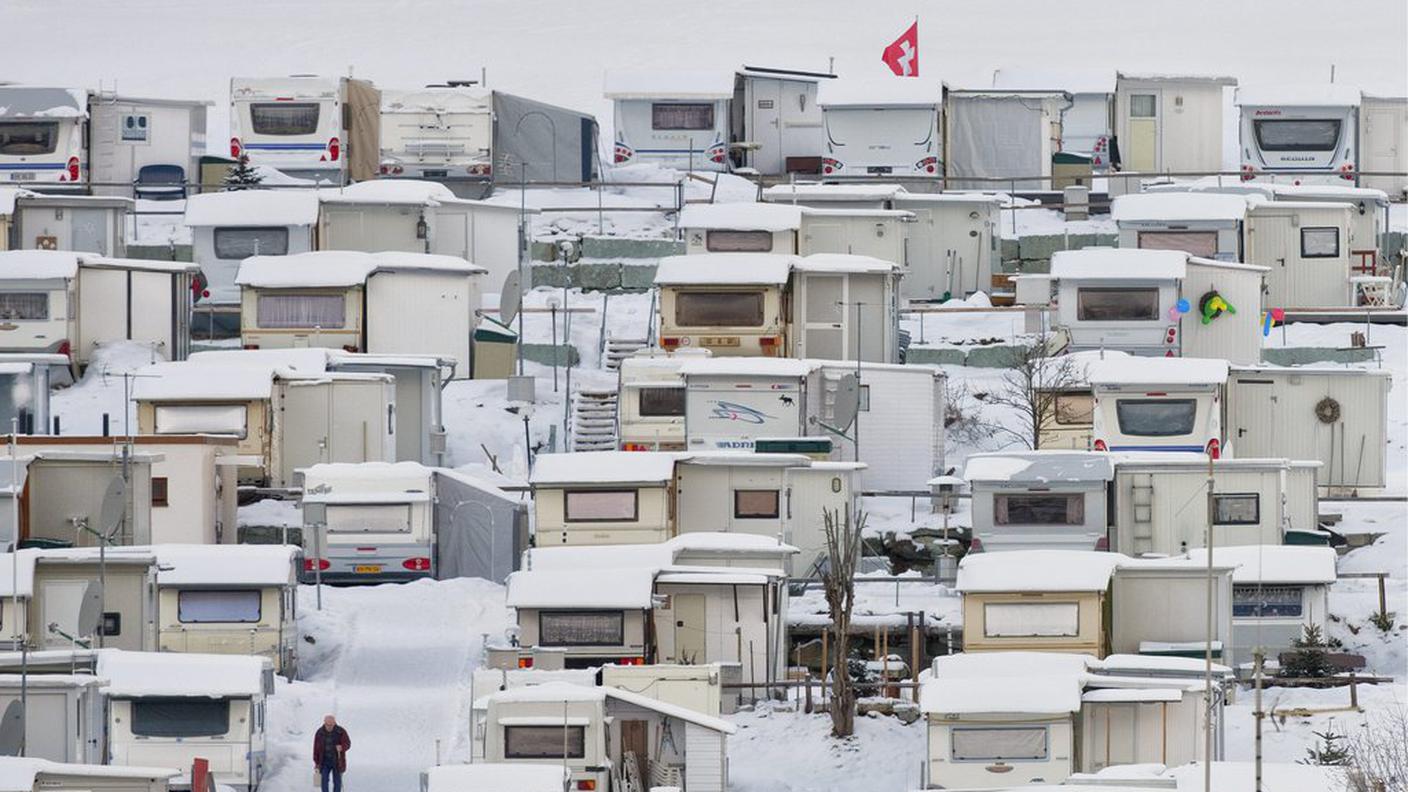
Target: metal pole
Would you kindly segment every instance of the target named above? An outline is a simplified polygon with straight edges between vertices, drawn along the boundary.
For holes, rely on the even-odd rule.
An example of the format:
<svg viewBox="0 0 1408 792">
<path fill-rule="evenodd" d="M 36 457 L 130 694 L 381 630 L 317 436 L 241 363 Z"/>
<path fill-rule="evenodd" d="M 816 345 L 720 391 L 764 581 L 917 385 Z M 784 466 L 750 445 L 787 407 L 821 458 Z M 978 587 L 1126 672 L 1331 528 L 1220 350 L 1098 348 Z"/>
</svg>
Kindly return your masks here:
<svg viewBox="0 0 1408 792">
<path fill-rule="evenodd" d="M 1214 540 L 1213 529 L 1215 514 L 1214 477 L 1214 458 L 1208 453 L 1207 500 L 1207 533 L 1205 542 L 1207 551 L 1206 580 L 1206 620 L 1206 642 L 1204 654 L 1205 664 L 1205 724 L 1203 765 L 1204 773 L 1204 790 L 1212 790 L 1211 781 L 1213 734 L 1212 644 L 1214 633 L 1213 623 L 1215 616 L 1215 591 L 1213 573 L 1213 558 Z"/>
<path fill-rule="evenodd" d="M 553 370 L 553 393 L 559 392 L 558 377 L 558 352 L 557 337 L 556 333 L 557 329 L 557 305 L 550 302 L 551 328 L 551 335 Z M 520 336 L 520 344 L 523 342 Z"/>
<path fill-rule="evenodd" d="M 315 525 L 315 537 L 316 557 L 314 566 L 315 576 L 316 606 L 317 611 L 322 611 L 322 586 L 321 573 L 325 542 L 326 517 Z"/>
<path fill-rule="evenodd" d="M 524 276 L 526 254 L 529 244 L 529 237 L 526 216 L 526 163 L 520 163 L 520 208 L 518 258 L 518 269 L 521 294 L 525 290 L 526 282 Z M 516 347 L 517 367 L 517 374 L 522 377 L 524 370 L 523 345 L 525 341 L 523 312 L 520 306 L 517 317 L 518 342 Z"/>
<path fill-rule="evenodd" d="M 1254 719 L 1254 792 L 1262 792 L 1263 762 L 1263 741 L 1262 728 L 1265 715 L 1262 705 L 1262 678 L 1264 658 L 1264 650 L 1259 646 L 1254 655 L 1254 672 L 1255 694 Z"/>
<path fill-rule="evenodd" d="M 22 757 L 26 755 L 27 709 L 27 618 L 22 629 L 20 620 L 18 558 L 20 528 L 19 515 L 19 503 L 20 493 L 18 483 L 17 437 L 18 419 L 12 417 L 12 431 L 10 437 L 9 447 L 11 466 L 11 503 L 12 537 L 11 547 L 12 565 L 12 617 L 15 621 L 14 633 L 20 645 L 21 654 L 20 729 L 20 741 L 18 755 Z"/>
</svg>

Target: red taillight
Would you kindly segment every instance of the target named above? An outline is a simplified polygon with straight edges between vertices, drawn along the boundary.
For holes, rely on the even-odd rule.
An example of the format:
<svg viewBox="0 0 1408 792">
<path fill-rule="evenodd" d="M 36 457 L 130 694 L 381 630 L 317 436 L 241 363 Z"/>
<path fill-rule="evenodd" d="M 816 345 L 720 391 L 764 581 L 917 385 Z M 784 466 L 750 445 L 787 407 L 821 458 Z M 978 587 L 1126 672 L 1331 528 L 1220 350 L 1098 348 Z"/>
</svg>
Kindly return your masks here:
<svg viewBox="0 0 1408 792">
<path fill-rule="evenodd" d="M 680 345 L 680 339 L 671 337 L 662 337 L 660 341 L 662 347 L 668 349 L 674 348 Z"/>
<path fill-rule="evenodd" d="M 973 537 L 970 541 L 968 553 L 978 553 L 983 552 L 984 547 L 981 538 Z"/>
<path fill-rule="evenodd" d="M 431 559 L 424 557 L 415 557 L 407 559 L 402 562 L 402 566 L 407 570 L 420 572 L 429 570 L 431 566 Z"/>
<path fill-rule="evenodd" d="M 70 340 L 63 340 L 58 347 L 57 353 L 67 357 L 71 357 L 71 351 L 72 349 Z"/>
<path fill-rule="evenodd" d="M 304 570 L 309 572 L 314 571 L 315 565 L 316 564 L 318 570 L 327 570 L 330 566 L 330 561 L 325 559 L 304 558 Z"/>
<path fill-rule="evenodd" d="M 916 170 L 922 171 L 931 174 L 936 173 L 937 157 L 928 157 L 918 161 L 915 165 Z"/>
<path fill-rule="evenodd" d="M 726 156 L 726 147 L 719 145 L 709 149 L 707 153 L 709 160 L 717 164 L 721 164 L 725 162 Z"/>
<path fill-rule="evenodd" d="M 1254 180 L 1256 177 L 1255 169 L 1250 165 L 1242 165 L 1241 168 L 1240 179 L 1243 181 L 1247 181 Z"/>
<path fill-rule="evenodd" d="M 1208 441 L 1206 448 L 1206 453 L 1211 459 L 1216 460 L 1220 458 L 1220 442 L 1216 439 L 1212 439 Z"/>
<path fill-rule="evenodd" d="M 829 158 L 822 158 L 822 170 L 824 174 L 830 174 L 842 168 L 844 166 L 839 161 Z"/>
<path fill-rule="evenodd" d="M 332 137 L 327 146 L 327 156 L 330 161 L 338 161 L 340 157 L 340 140 L 336 137 Z"/>
<path fill-rule="evenodd" d="M 517 664 L 519 668 L 523 669 L 532 668 L 534 662 L 532 657 L 520 657 Z"/>
<path fill-rule="evenodd" d="M 390 170 L 387 165 L 381 165 L 378 172 L 382 175 L 388 175 Z"/>
<path fill-rule="evenodd" d="M 617 664 L 624 666 L 639 666 L 644 665 L 644 657 L 624 657 L 617 660 Z"/>
<path fill-rule="evenodd" d="M 69 158 L 67 162 L 67 172 L 68 180 L 72 182 L 78 182 L 80 175 L 80 160 L 75 156 Z"/>
<path fill-rule="evenodd" d="M 261 347 L 257 344 L 245 344 L 241 346 L 245 350 L 256 350 Z"/>
<path fill-rule="evenodd" d="M 1094 549 L 1101 552 L 1109 550 L 1109 543 L 1108 536 L 1103 536 L 1098 539 Z"/>
<path fill-rule="evenodd" d="M 582 790 L 591 791 L 596 789 L 596 780 L 586 779 L 584 780 L 580 780 L 576 782 L 576 790 Z"/>
<path fill-rule="evenodd" d="M 1354 163 L 1345 163 L 1340 168 L 1340 178 L 1347 180 L 1354 180 Z"/>
<path fill-rule="evenodd" d="M 1107 452 L 1108 450 L 1107 444 L 1102 439 L 1096 439 L 1093 444 L 1093 449 L 1098 452 Z"/>
<path fill-rule="evenodd" d="M 650 449 L 648 445 L 637 443 L 624 443 L 621 450 L 630 452 L 639 451 L 649 451 Z"/>
<path fill-rule="evenodd" d="M 628 162 L 633 158 L 634 152 L 630 147 L 620 143 L 614 145 L 613 157 L 615 164 L 620 164 Z"/>
<path fill-rule="evenodd" d="M 242 152 L 242 145 L 240 139 L 237 137 L 231 137 L 229 144 L 231 158 L 238 160 Z"/>
<path fill-rule="evenodd" d="M 781 338 L 777 336 L 761 336 L 759 340 L 760 345 L 764 347 L 776 346 L 781 344 Z"/>
</svg>

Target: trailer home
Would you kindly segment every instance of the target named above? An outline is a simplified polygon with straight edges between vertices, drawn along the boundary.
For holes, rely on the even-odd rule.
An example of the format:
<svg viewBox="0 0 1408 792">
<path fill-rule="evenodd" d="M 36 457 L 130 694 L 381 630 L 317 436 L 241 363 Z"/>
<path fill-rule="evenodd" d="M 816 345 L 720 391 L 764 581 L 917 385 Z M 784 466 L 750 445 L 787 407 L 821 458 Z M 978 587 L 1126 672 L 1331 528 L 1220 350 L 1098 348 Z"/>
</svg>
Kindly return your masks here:
<svg viewBox="0 0 1408 792">
<path fill-rule="evenodd" d="M 1248 200 L 1242 195 L 1173 191 L 1120 195 L 1113 199 L 1110 213 L 1118 229 L 1118 245 L 1122 248 L 1183 251 L 1197 257 L 1232 262 L 1240 261 L 1242 225 L 1246 218 Z"/>
<path fill-rule="evenodd" d="M 1232 566 L 1232 622 L 1235 638 L 1231 647 L 1233 665 L 1252 661 L 1254 652 L 1261 648 L 1273 660 L 1282 652 L 1291 651 L 1309 628 L 1318 628 L 1324 636 L 1328 618 L 1328 591 L 1337 579 L 1335 550 L 1327 547 L 1253 545 L 1215 546 L 1212 552 L 1214 564 Z M 1207 549 L 1197 549 L 1189 552 L 1190 559 L 1199 566 L 1207 563 Z"/>
<path fill-rule="evenodd" d="M 122 652 L 106 649 L 99 653 L 96 675 L 109 681 L 104 689 L 109 701 L 109 758 L 112 765 L 165 765 L 186 768 L 197 758 L 205 758 L 216 783 L 253 791 L 259 784 L 266 769 L 265 698 L 273 692 L 273 668 L 268 658 L 225 655 Z"/>
<path fill-rule="evenodd" d="M 620 362 L 618 370 L 617 433 L 620 451 L 682 451 L 685 446 L 685 394 L 684 381 L 679 370 L 685 361 L 693 357 L 708 356 L 708 350 L 677 350 L 671 354 L 653 350 L 642 350 Z"/>
<path fill-rule="evenodd" d="M 915 178 L 939 181 L 944 171 L 944 154 L 940 120 L 943 101 L 942 90 L 930 82 L 891 80 L 883 82 L 844 80 L 829 81 L 821 86 L 818 97 L 825 134 L 825 145 L 821 171 L 823 177 Z"/>
<path fill-rule="evenodd" d="M 230 82 L 230 158 L 248 157 L 251 164 L 267 166 L 291 176 L 339 185 L 374 178 L 379 174 L 380 95 L 371 82 L 344 77 L 321 77 L 314 75 L 295 75 L 279 78 L 232 78 Z"/>
<path fill-rule="evenodd" d="M 1207 503 L 1208 458 L 1200 454 L 1160 454 L 1116 455 L 1111 540 L 1111 550 L 1133 556 L 1150 554 L 1175 555 L 1205 545 L 1209 517 Z M 1283 459 L 1223 458 L 1211 464 L 1216 483 L 1212 501 L 1214 545 L 1283 544 L 1286 531 L 1315 531 L 1318 527 L 1318 501 L 1315 496 L 1317 462 L 1294 462 Z"/>
<path fill-rule="evenodd" d="M 15 198 L 12 218 L 14 250 L 62 250 L 118 257 L 126 256 L 127 217 L 133 213 L 135 204 L 132 199 L 123 197 L 61 194 L 49 195 L 31 193 Z"/>
<path fill-rule="evenodd" d="M 1050 320 L 1057 334 L 1064 337 L 1070 351 L 1113 349 L 1144 356 L 1225 358 L 1242 364 L 1260 361 L 1262 341 L 1262 282 L 1271 276 L 1267 268 L 1195 257 L 1179 250 L 1087 249 L 1076 251 L 1059 251 L 1053 254 L 1049 275 L 1022 275 L 1021 285 L 1030 282 L 1038 287 L 1035 294 L 1021 297 L 1024 304 L 1042 304 L 1043 290 L 1054 296 L 1055 310 Z M 1050 291 L 1039 288 L 1045 281 Z"/>
<path fill-rule="evenodd" d="M 1085 550 L 1105 549 L 1108 545 L 1106 504 L 1113 468 L 1107 454 L 1075 451 L 1025 451 L 975 454 L 969 457 L 963 472 L 971 491 L 972 544 L 969 552 L 1050 549 Z"/>
<path fill-rule="evenodd" d="M 193 260 L 200 268 L 203 279 L 200 303 L 239 306 L 239 288 L 235 281 L 240 262 L 251 256 L 278 256 L 304 253 L 315 249 L 315 231 L 318 217 L 319 201 L 313 190 L 287 189 L 283 190 L 237 190 L 193 195 L 186 200 L 184 223 L 192 232 Z"/>
<path fill-rule="evenodd" d="M 652 642 L 649 634 L 654 598 L 654 567 L 613 568 L 608 566 L 573 570 L 532 568 L 512 573 L 507 580 L 506 605 L 517 612 L 517 643 L 524 647 L 542 647 L 561 650 L 566 668 L 587 668 L 614 662 L 641 664 L 653 661 Z"/>
<path fill-rule="evenodd" d="M 1108 653 L 1111 627 L 1107 616 L 1109 591 L 1114 570 L 1125 557 L 1114 553 L 1064 550 L 1014 550 L 1009 552 L 969 554 L 960 562 L 955 589 L 963 594 L 963 644 L 965 652 L 1034 651 L 1082 653 L 1102 657 Z"/>
<path fill-rule="evenodd" d="M 316 346 L 377 354 L 431 355 L 452 361 L 464 377 L 471 369 L 471 340 L 475 313 L 480 304 L 484 269 L 458 257 L 414 253 L 365 253 L 345 251 L 321 251 L 288 256 L 253 256 L 242 262 L 235 282 L 241 287 L 241 341 L 246 348 L 260 349 Z"/>
<path fill-rule="evenodd" d="M 454 83 L 407 90 L 381 90 L 379 171 L 381 178 L 425 179 L 446 185 L 457 195 L 468 198 L 483 198 L 491 189 L 492 177 L 494 124 L 492 92 L 482 86 Z"/>
<path fill-rule="evenodd" d="M 1072 106 L 1072 96 L 1064 91 L 1038 91 L 958 90 L 944 86 L 944 143 L 945 186 L 950 189 L 1051 190 L 1052 159 L 1060 149 L 1062 133 L 1062 114 Z"/>
<path fill-rule="evenodd" d="M 0 327 L 0 350 L 15 352 L 48 352 L 68 355 L 75 366 L 86 367 L 99 344 L 127 340 L 151 345 L 155 357 L 182 360 L 188 352 L 192 277 L 199 271 L 192 263 L 108 258 L 91 254 L 60 251 L 27 250 L 0 253 L 0 293 L 7 304 Z"/>
<path fill-rule="evenodd" d="M 1380 238 L 1387 232 L 1390 201 L 1387 193 L 1378 189 L 1337 185 L 1294 185 L 1279 184 L 1271 186 L 1274 200 L 1282 202 L 1347 203 L 1352 205 L 1348 244 L 1351 256 L 1353 273 L 1357 275 L 1380 275 L 1389 273 L 1387 264 L 1380 266 L 1381 248 L 1385 242 Z"/>
<path fill-rule="evenodd" d="M 674 534 L 674 484 L 676 453 L 607 451 L 563 454 L 539 454 L 529 480 L 533 490 L 536 546 L 620 544 L 651 544 L 663 542 Z"/>
<path fill-rule="evenodd" d="M 613 102 L 614 134 L 613 161 L 618 165 L 647 162 L 681 170 L 728 171 L 734 82 L 732 73 L 721 71 L 607 72 L 605 80 L 604 96 Z"/>
<path fill-rule="evenodd" d="M 994 72 L 992 83 L 994 89 L 1006 91 L 1062 91 L 1070 95 L 1072 104 L 1061 113 L 1061 130 L 1060 151 L 1079 154 L 1090 158 L 1091 167 L 1096 171 L 1110 170 L 1113 164 L 1111 160 L 1116 76 L 1112 71 L 1094 69 L 1051 72 L 1045 69 L 1000 68 Z"/>
<path fill-rule="evenodd" d="M 128 97 L 92 90 L 0 85 L 0 179 L 41 190 L 82 191 L 98 195 L 159 198 L 184 197 L 185 183 L 194 179 L 206 147 L 206 117 L 210 102 Z"/>
<path fill-rule="evenodd" d="M 27 710 L 24 724 L 25 756 L 34 759 L 68 763 L 101 764 L 106 757 L 106 726 L 105 701 L 100 689 L 104 681 L 88 673 L 30 673 L 24 675 L 8 673 L 0 675 L 0 711 L 18 705 L 22 697 L 26 700 Z"/>
<path fill-rule="evenodd" d="M 1362 94 L 1359 115 L 1360 134 L 1359 153 L 1359 186 L 1366 188 L 1378 189 L 1401 200 L 1408 196 L 1408 147 L 1402 143 L 1408 136 L 1408 97 L 1376 95 L 1367 92 Z"/>
<path fill-rule="evenodd" d="M 32 758 L 7 757 L 0 760 L 0 778 L 4 779 L 0 788 L 7 792 L 166 792 L 180 782 L 183 770 L 172 767 L 119 767 L 98 763 L 65 763 Z"/>
<path fill-rule="evenodd" d="M 1359 109 L 1361 97 L 1359 89 L 1339 84 L 1309 84 L 1305 85 L 1250 85 L 1237 87 L 1235 102 L 1241 115 L 1239 124 L 1241 176 L 1244 181 L 1259 179 L 1289 182 L 1293 184 L 1354 182 L 1359 158 Z"/>
<path fill-rule="evenodd" d="M 1118 73 L 1116 78 L 1115 131 L 1121 170 L 1137 173 L 1214 173 L 1222 170 L 1224 88 L 1237 85 L 1234 78 L 1222 76 Z"/>
<path fill-rule="evenodd" d="M 1266 306 L 1293 309 L 1351 307 L 1358 304 L 1357 289 L 1353 279 L 1350 231 L 1355 209 L 1350 203 L 1269 201 L 1255 203 L 1249 210 L 1244 232 L 1244 262 L 1266 267 Z"/>
<path fill-rule="evenodd" d="M 136 652 L 153 652 L 157 645 L 156 558 L 147 548 L 120 548 L 102 562 L 96 548 L 85 547 L 65 550 L 42 550 L 32 557 L 33 592 L 27 629 L 29 649 L 34 650 L 87 648 L 98 646 L 100 636 L 103 647 Z M 100 600 L 104 609 L 92 624 L 83 622 L 93 604 L 89 600 Z"/>
<path fill-rule="evenodd" d="M 1127 358 L 1094 361 L 1087 369 L 1093 395 L 1093 449 L 1097 451 L 1204 452 L 1216 459 L 1221 453 L 1223 440 L 1224 388 L 1229 373 L 1226 360 L 1193 358 Z"/>
<path fill-rule="evenodd" d="M 679 226 L 686 244 L 685 254 L 738 252 L 751 253 L 797 254 L 799 247 L 798 237 L 802 229 L 804 209 L 792 205 L 761 203 L 709 203 L 686 205 L 679 214 Z"/>
</svg>

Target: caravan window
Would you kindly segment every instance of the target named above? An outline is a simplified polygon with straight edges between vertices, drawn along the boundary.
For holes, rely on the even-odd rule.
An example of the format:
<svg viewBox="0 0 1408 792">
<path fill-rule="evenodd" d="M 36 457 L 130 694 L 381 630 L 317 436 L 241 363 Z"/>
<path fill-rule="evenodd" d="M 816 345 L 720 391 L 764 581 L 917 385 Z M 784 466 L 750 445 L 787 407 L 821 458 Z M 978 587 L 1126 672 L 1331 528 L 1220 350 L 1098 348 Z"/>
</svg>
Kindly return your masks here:
<svg viewBox="0 0 1408 792">
<path fill-rule="evenodd" d="M 1214 494 L 1214 525 L 1255 525 L 1259 523 L 1259 495 L 1255 493 L 1247 494 Z"/>
<path fill-rule="evenodd" d="M 710 252 L 771 252 L 773 248 L 773 234 L 768 231 L 744 230 L 708 230 L 706 234 L 706 249 Z"/>
<path fill-rule="evenodd" d="M 1084 495 L 1079 493 L 1061 494 L 998 494 L 994 495 L 994 525 L 1082 525 L 1084 521 Z"/>
<path fill-rule="evenodd" d="M 1335 258 L 1339 256 L 1339 229 L 1331 227 L 1310 227 L 1301 229 L 1301 257 L 1306 258 Z"/>
<path fill-rule="evenodd" d="M 1089 425 L 1093 423 L 1093 395 L 1089 393 L 1062 393 L 1055 396 L 1054 405 L 1055 419 L 1058 424 L 1065 425 Z"/>
<path fill-rule="evenodd" d="M 1083 321 L 1142 321 L 1158 319 L 1159 291 L 1155 288 L 1079 288 L 1077 298 L 1077 319 Z"/>
<path fill-rule="evenodd" d="M 404 533 L 410 531 L 411 515 L 411 505 L 402 503 L 396 504 L 329 504 L 327 508 L 327 530 L 331 533 Z"/>
<path fill-rule="evenodd" d="M 710 103 L 693 103 L 689 104 L 667 103 L 652 103 L 652 129 L 664 131 L 685 131 L 712 130 L 714 126 L 714 106 Z"/>
<path fill-rule="evenodd" d="M 261 618 L 261 592 L 256 589 L 240 590 L 186 590 L 178 592 L 178 620 L 182 623 L 228 623 L 232 622 L 247 623 L 258 623 Z"/>
<path fill-rule="evenodd" d="M 638 492 L 634 490 L 584 490 L 564 492 L 564 522 L 601 522 L 634 521 L 638 519 Z"/>
<path fill-rule="evenodd" d="M 0 319 L 12 321 L 17 320 L 44 321 L 50 319 L 49 308 L 49 295 L 45 292 L 0 292 Z"/>
<path fill-rule="evenodd" d="M 247 405 L 232 405 L 201 405 L 157 406 L 155 410 L 155 434 L 231 434 L 243 438 L 247 433 Z"/>
<path fill-rule="evenodd" d="M 639 388 L 639 414 L 643 417 L 683 417 L 685 413 L 685 389 L 678 387 Z"/>
<path fill-rule="evenodd" d="M 1073 602 L 1038 602 L 1034 603 L 989 603 L 984 605 L 984 636 L 989 637 L 1073 637 L 1079 635 L 1079 605 Z"/>
<path fill-rule="evenodd" d="M 341 328 L 345 326 L 345 315 L 346 301 L 343 295 L 307 294 L 259 294 L 257 304 L 257 323 L 260 328 L 283 329 Z"/>
<path fill-rule="evenodd" d="M 564 757 L 580 759 L 585 757 L 585 726 L 504 726 L 504 757 L 508 759 L 559 759 Z"/>
<path fill-rule="evenodd" d="M 1249 585 L 1233 585 L 1233 616 L 1251 618 L 1300 618 L 1303 613 L 1302 588 L 1295 586 L 1263 586 L 1253 584 Z"/>
<path fill-rule="evenodd" d="M 1013 728 L 991 727 L 953 727 L 950 734 L 952 758 L 956 761 L 974 761 L 989 762 L 1001 760 L 1045 760 L 1048 756 L 1048 737 L 1046 727 L 1017 727 Z"/>
<path fill-rule="evenodd" d="M 675 324 L 680 327 L 758 327 L 763 325 L 764 295 L 762 291 L 744 292 L 719 292 L 686 291 L 675 294 Z"/>
<path fill-rule="evenodd" d="M 1182 251 L 1197 256 L 1212 258 L 1218 254 L 1217 232 L 1167 231 L 1161 232 L 1138 232 L 1138 247 L 1142 249 Z"/>
<path fill-rule="evenodd" d="M 1313 152 L 1334 151 L 1340 138 L 1341 121 L 1337 119 L 1281 119 L 1277 120 L 1257 120 L 1253 121 L 1255 136 L 1259 147 L 1262 151 L 1275 152 Z"/>
<path fill-rule="evenodd" d="M 597 612 L 569 611 L 564 612 L 542 611 L 539 615 L 539 644 L 545 646 L 617 646 L 624 643 L 624 613 L 620 611 L 601 611 Z"/>
<path fill-rule="evenodd" d="M 287 228 L 271 227 L 267 228 L 214 228 L 214 245 L 216 257 L 222 259 L 242 259 L 256 255 L 286 255 L 288 251 L 289 233 Z"/>
<path fill-rule="evenodd" d="M 200 698 L 153 698 L 132 700 L 131 732 L 136 736 L 185 738 L 221 736 L 229 732 L 229 704 L 227 700 Z"/>
<path fill-rule="evenodd" d="M 10 122 L 0 124 L 0 154 L 11 156 L 23 156 L 49 154 L 56 150 L 58 134 L 58 122 Z"/>
<path fill-rule="evenodd" d="M 1150 94 L 1132 94 L 1130 97 L 1130 110 L 1129 114 L 1131 118 L 1154 118 L 1156 115 L 1157 99 L 1156 95 Z"/>
<path fill-rule="evenodd" d="M 1187 435 L 1193 432 L 1197 408 L 1196 399 L 1165 399 L 1145 400 L 1117 399 L 1116 404 L 1117 420 L 1120 432 L 1126 436 L 1169 437 Z"/>
<path fill-rule="evenodd" d="M 317 132 L 320 109 L 319 103 L 299 103 L 279 102 L 250 104 L 250 114 L 253 132 L 258 135 L 280 136 L 311 135 Z"/>
<path fill-rule="evenodd" d="M 740 519 L 776 519 L 779 515 L 779 503 L 780 499 L 778 490 L 734 490 L 734 517 Z"/>
</svg>

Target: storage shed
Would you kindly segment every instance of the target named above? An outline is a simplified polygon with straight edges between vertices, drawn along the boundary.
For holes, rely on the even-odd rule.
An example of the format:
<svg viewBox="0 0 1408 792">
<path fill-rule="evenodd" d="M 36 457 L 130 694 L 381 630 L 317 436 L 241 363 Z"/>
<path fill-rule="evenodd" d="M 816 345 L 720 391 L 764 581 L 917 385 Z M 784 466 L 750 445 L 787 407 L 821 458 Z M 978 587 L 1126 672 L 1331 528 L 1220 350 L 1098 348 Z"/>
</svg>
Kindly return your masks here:
<svg viewBox="0 0 1408 792">
<path fill-rule="evenodd" d="M 1052 158 L 1060 150 L 1062 114 L 1074 104 L 1071 95 L 1063 91 L 1006 91 L 987 89 L 963 90 L 944 87 L 945 153 L 945 187 L 951 189 L 1051 190 Z"/>
<path fill-rule="evenodd" d="M 991 292 L 994 263 L 1000 262 L 999 246 L 1000 240 L 999 221 L 1003 200 L 997 196 L 967 193 L 899 193 L 889 202 L 893 208 L 911 213 L 914 220 L 905 224 L 906 243 L 901 294 L 906 299 L 943 301 L 953 297 L 967 297 L 978 291 Z"/>
<path fill-rule="evenodd" d="M 1108 545 L 1106 504 L 1113 468 L 1108 454 L 1074 451 L 1022 451 L 972 454 L 964 466 L 964 476 L 971 488 L 972 543 L 975 548 L 988 551 L 1051 549 L 1087 550 L 1105 549 Z"/>
<path fill-rule="evenodd" d="M 15 459 L 13 478 L 19 486 L 19 537 L 21 542 L 56 543 L 60 546 L 96 546 L 98 538 L 83 526 L 96 530 L 100 524 L 106 491 L 115 479 L 126 477 L 124 501 L 126 506 L 119 530 L 111 535 L 110 544 L 149 544 L 151 531 L 152 466 L 161 460 L 160 455 L 139 451 L 127 456 L 125 469 L 122 449 L 109 444 L 100 451 L 82 451 L 69 449 L 33 450 Z M 11 459 L 0 460 L 4 499 L 10 498 Z M 8 528 L 11 518 L 7 503 L 0 524 L 6 526 L 5 535 L 13 535 Z"/>
<path fill-rule="evenodd" d="M 43 550 L 26 560 L 23 550 L 18 562 L 32 564 L 33 593 L 26 631 L 30 650 L 89 648 L 97 646 L 100 632 L 103 647 L 142 652 L 153 651 L 157 645 L 155 580 L 157 571 L 155 557 L 149 550 L 118 550 L 102 564 L 94 548 Z M 99 598 L 103 608 L 96 621 L 85 623 L 86 619 Z"/>
<path fill-rule="evenodd" d="M 32 760 L 99 764 L 105 759 L 106 741 L 105 701 L 101 692 L 102 680 L 88 673 L 31 673 L 25 674 L 0 674 L 0 712 L 19 704 L 22 698 L 26 700 L 27 711 L 24 724 L 25 756 Z"/>
<path fill-rule="evenodd" d="M 1163 173 L 1184 174 L 1215 173 L 1222 169 L 1224 88 L 1237 85 L 1235 78 L 1223 76 L 1190 75 L 1120 72 L 1116 76 L 1115 127 L 1121 170 L 1147 174 Z"/>
<path fill-rule="evenodd" d="M 200 269 L 204 280 L 200 303 L 222 305 L 239 305 L 239 288 L 235 281 L 241 260 L 253 256 L 277 256 L 305 253 L 315 249 L 319 202 L 316 192 L 308 189 L 250 189 L 196 194 L 187 198 L 183 223 L 191 229 L 193 258 Z"/>
<path fill-rule="evenodd" d="M 1205 558 L 1201 564 L 1186 558 L 1154 558 L 1123 559 L 1113 574 L 1111 592 L 1111 651 L 1117 655 L 1181 657 L 1204 660 L 1211 630 L 1213 658 L 1227 664 L 1234 635 L 1232 567 L 1224 562 L 1215 563 L 1210 575 Z M 1209 577 L 1213 593 L 1211 628 L 1208 623 Z"/>
<path fill-rule="evenodd" d="M 1280 184 L 1270 186 L 1275 200 L 1284 202 L 1349 203 L 1353 208 L 1350 217 L 1349 245 L 1353 273 L 1357 275 L 1385 274 L 1386 268 L 1380 268 L 1382 237 L 1388 229 L 1388 211 L 1390 204 L 1388 194 L 1380 189 L 1334 185 L 1291 185 Z M 1362 180 L 1368 181 L 1375 177 L 1366 177 Z"/>
<path fill-rule="evenodd" d="M 90 253 L 100 256 L 122 257 L 126 255 L 127 221 L 136 204 L 129 198 L 114 196 L 58 195 L 44 195 L 29 193 L 14 199 L 13 224 L 14 250 L 58 250 Z"/>
<path fill-rule="evenodd" d="M 1008 552 L 969 554 L 960 562 L 955 589 L 963 594 L 963 645 L 966 653 L 1012 651 L 1072 652 L 1104 657 L 1110 650 L 1109 595 L 1112 575 L 1125 556 L 1106 552 L 1061 550 L 1015 550 Z"/>
</svg>

